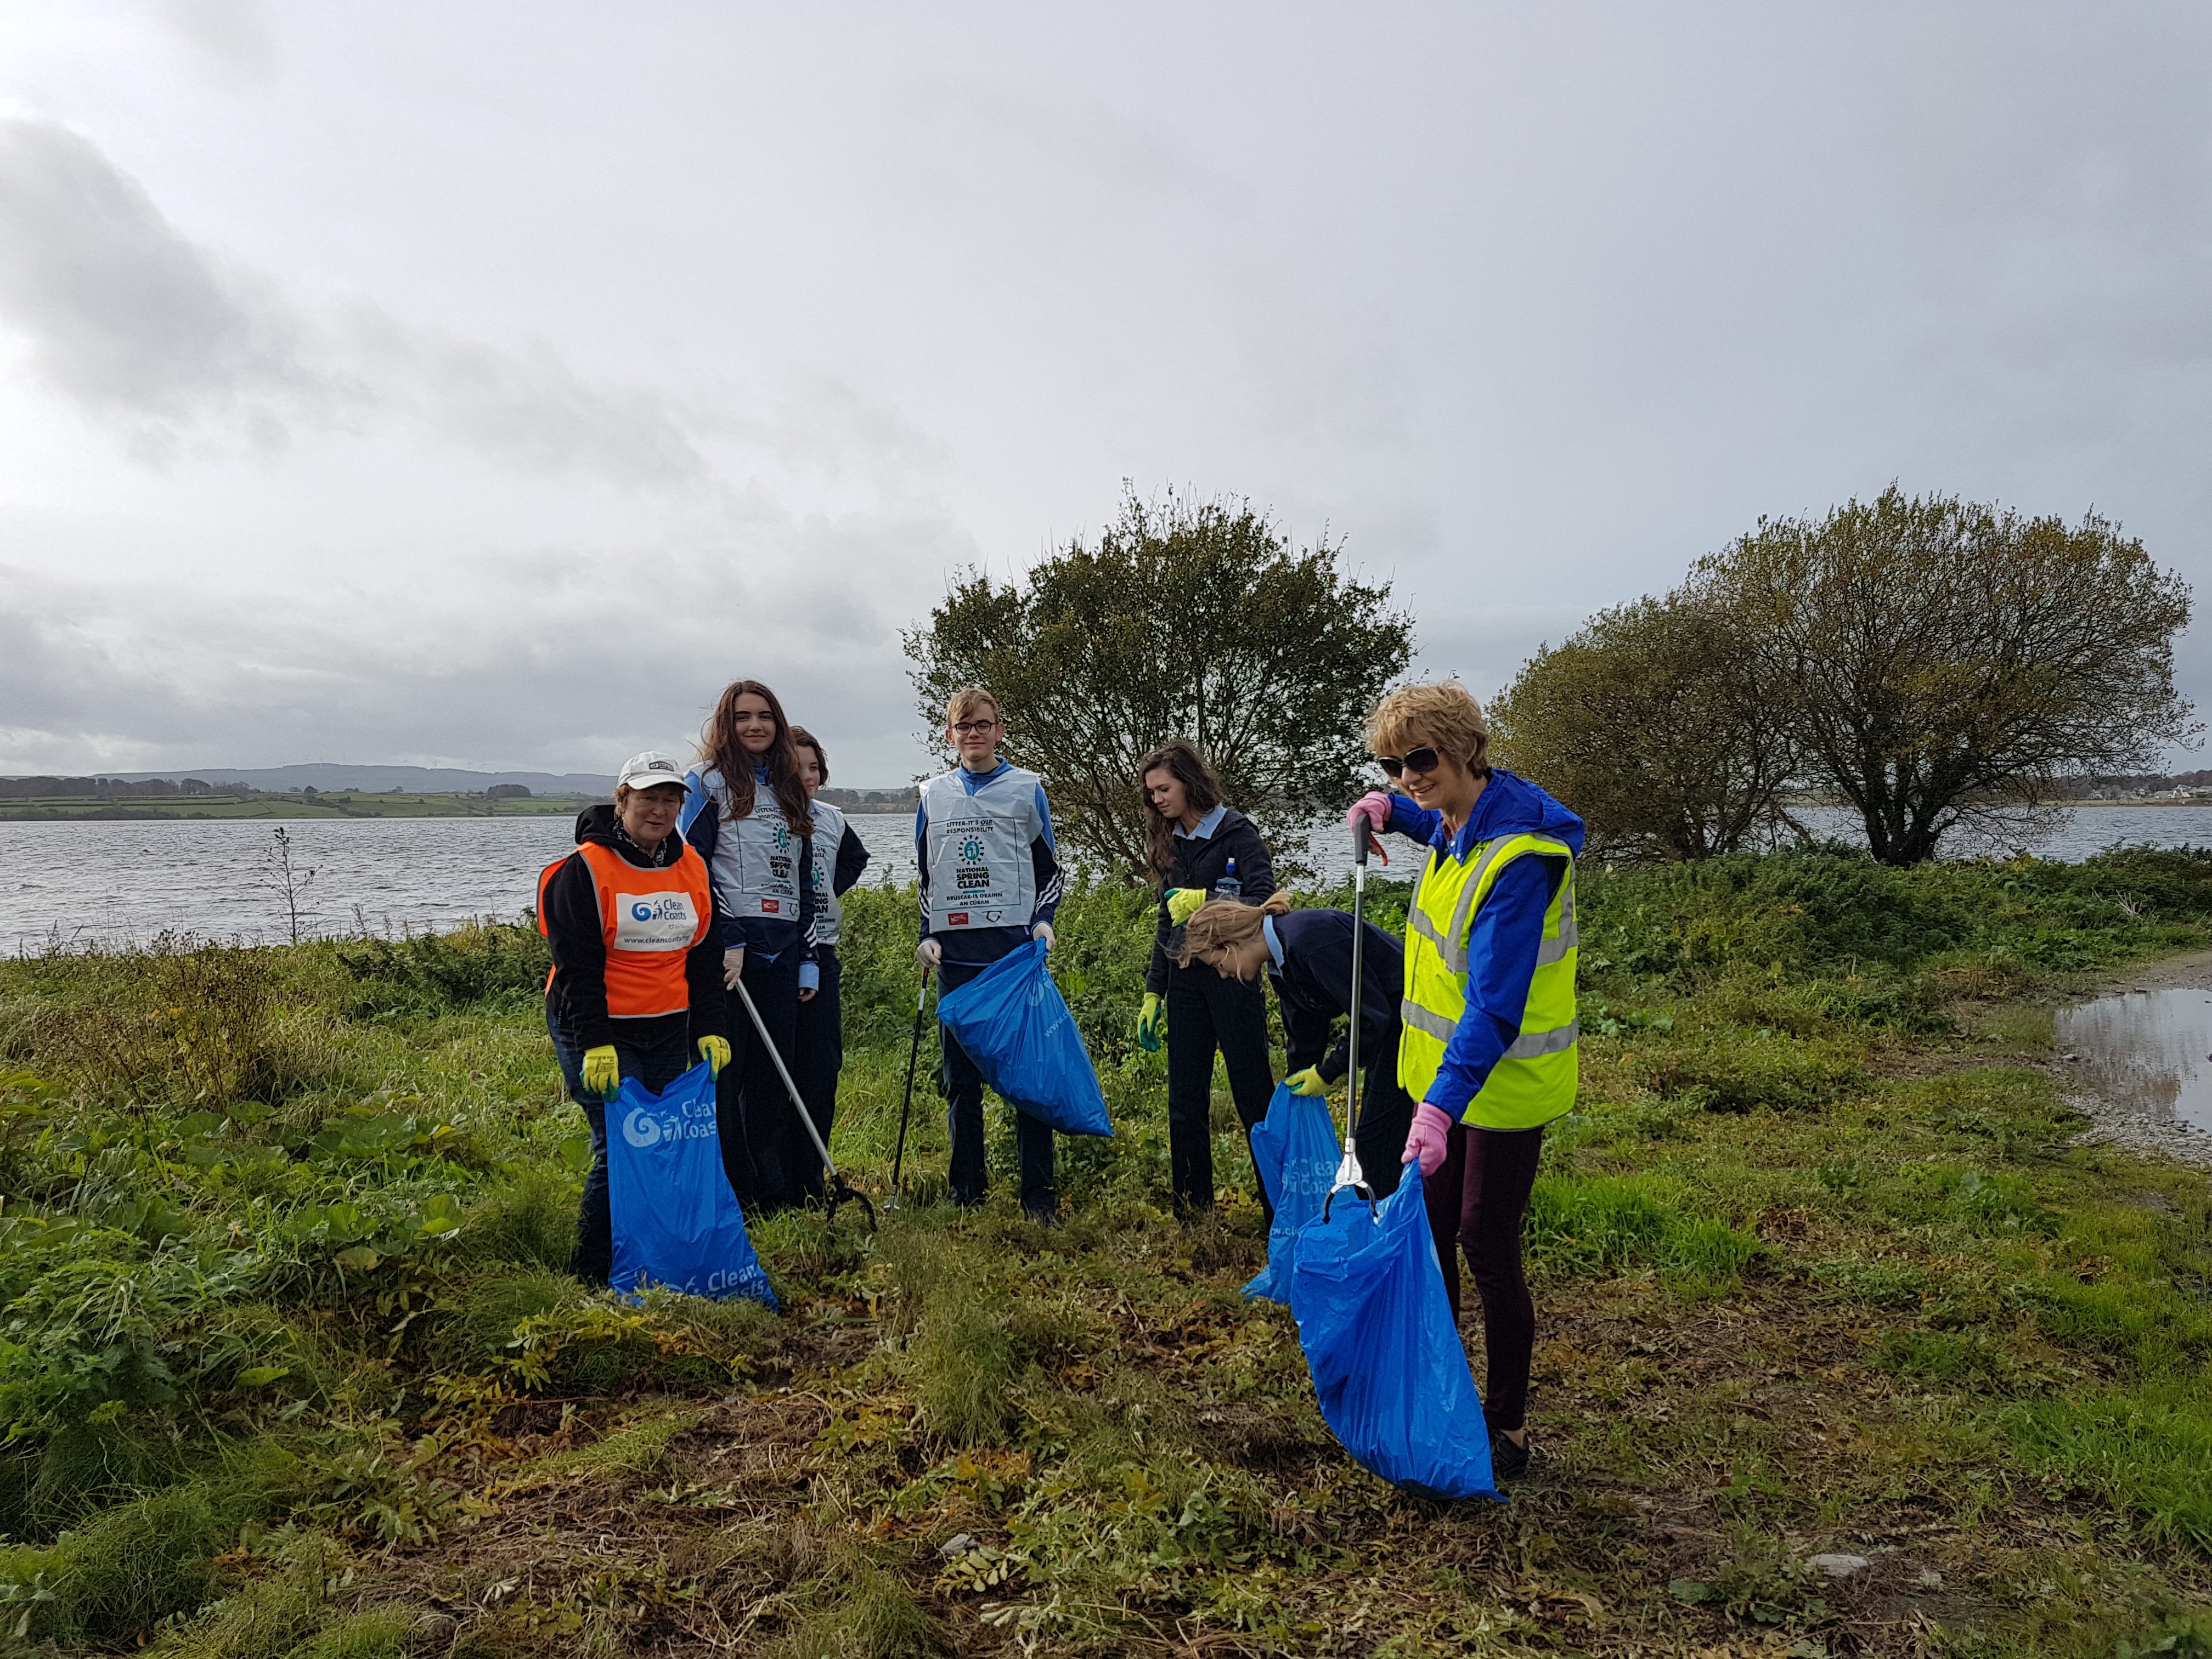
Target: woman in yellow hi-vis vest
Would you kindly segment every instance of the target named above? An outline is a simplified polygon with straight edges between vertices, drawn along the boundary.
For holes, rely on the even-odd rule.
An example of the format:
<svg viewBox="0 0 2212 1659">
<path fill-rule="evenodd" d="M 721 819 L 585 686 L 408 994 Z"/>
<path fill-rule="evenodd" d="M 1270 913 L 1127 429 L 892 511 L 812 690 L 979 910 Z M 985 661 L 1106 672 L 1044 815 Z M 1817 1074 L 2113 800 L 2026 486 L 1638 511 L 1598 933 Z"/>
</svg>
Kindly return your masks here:
<svg viewBox="0 0 2212 1659">
<path fill-rule="evenodd" d="M 1522 1267 L 1521 1227 L 1539 1163 L 1543 1126 L 1573 1107 L 1578 1079 L 1573 862 L 1584 841 L 1582 820 L 1533 784 L 1487 763 L 1488 733 L 1479 703 L 1456 680 L 1406 687 L 1384 698 L 1370 719 L 1370 748 L 1404 794 L 1370 793 L 1352 807 L 1347 820 L 1407 836 L 1429 848 L 1407 918 L 1398 1079 L 1418 1104 L 1401 1161 L 1419 1162 L 1438 1237 L 1449 1237 L 1451 1212 L 1483 1308 L 1489 1372 L 1484 1395 L 1497 1473 L 1511 1480 L 1527 1467 L 1525 1409 L 1535 1316 Z M 1461 1305 L 1456 1261 L 1442 1260 L 1455 1316 Z"/>
</svg>

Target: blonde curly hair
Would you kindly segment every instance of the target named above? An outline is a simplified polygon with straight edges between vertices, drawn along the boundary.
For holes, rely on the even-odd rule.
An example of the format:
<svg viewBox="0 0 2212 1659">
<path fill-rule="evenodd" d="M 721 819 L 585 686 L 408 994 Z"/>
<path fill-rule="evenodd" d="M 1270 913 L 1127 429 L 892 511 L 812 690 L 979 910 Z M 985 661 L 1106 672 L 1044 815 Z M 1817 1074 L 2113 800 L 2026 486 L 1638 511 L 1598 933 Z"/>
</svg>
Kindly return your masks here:
<svg viewBox="0 0 2212 1659">
<path fill-rule="evenodd" d="M 1452 757 L 1465 762 L 1478 776 L 1487 773 L 1488 728 L 1480 703 L 1458 679 L 1451 678 L 1405 686 L 1386 695 L 1369 715 L 1367 744 L 1376 755 L 1404 755 L 1408 750 L 1427 744 Z"/>
</svg>

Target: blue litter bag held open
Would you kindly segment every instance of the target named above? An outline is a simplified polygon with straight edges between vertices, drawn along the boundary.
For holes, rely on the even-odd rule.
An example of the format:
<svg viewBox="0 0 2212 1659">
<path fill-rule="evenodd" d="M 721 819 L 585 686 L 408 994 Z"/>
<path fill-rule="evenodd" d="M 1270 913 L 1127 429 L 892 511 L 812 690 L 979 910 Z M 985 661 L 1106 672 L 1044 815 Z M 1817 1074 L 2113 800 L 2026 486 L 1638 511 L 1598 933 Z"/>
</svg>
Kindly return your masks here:
<svg viewBox="0 0 2212 1659">
<path fill-rule="evenodd" d="M 1048 971 L 1045 945 L 1034 939 L 983 969 L 975 978 L 941 996 L 938 1013 L 992 1090 L 1063 1133 L 1111 1137 L 1113 1133 L 1099 1082 L 1078 1027 Z"/>
<path fill-rule="evenodd" d="M 611 1285 L 620 1293 L 633 1293 L 644 1282 L 715 1300 L 744 1296 L 774 1308 L 778 1304 L 747 1235 L 741 1210 L 725 1173 L 715 1119 L 715 1085 L 708 1066 L 702 1062 L 656 1096 L 635 1079 L 625 1079 L 606 1110 L 609 1190 L 614 1245 Z"/>
<path fill-rule="evenodd" d="M 1486 1425 L 1429 1233 L 1418 1165 L 1407 1166 L 1399 1188 L 1373 1212 L 1352 1191 L 1338 1193 L 1328 1219 L 1317 1214 L 1300 1232 L 1290 1300 L 1324 1417 L 1345 1448 L 1362 1466 L 1404 1489 L 1431 1498 L 1496 1497 Z"/>
<path fill-rule="evenodd" d="M 1266 1116 L 1249 1133 L 1252 1158 L 1274 1212 L 1266 1267 L 1243 1287 L 1243 1295 L 1290 1304 L 1298 1229 L 1319 1213 L 1340 1160 L 1340 1149 L 1325 1101 L 1318 1097 L 1295 1094 L 1285 1081 L 1277 1085 Z"/>
</svg>

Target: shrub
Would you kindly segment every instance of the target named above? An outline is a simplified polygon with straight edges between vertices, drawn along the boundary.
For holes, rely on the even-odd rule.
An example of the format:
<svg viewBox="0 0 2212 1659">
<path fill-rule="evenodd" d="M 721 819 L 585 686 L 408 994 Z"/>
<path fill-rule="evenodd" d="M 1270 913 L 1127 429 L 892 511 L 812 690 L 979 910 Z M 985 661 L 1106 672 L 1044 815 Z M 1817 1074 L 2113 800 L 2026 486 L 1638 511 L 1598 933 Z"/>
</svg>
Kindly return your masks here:
<svg viewBox="0 0 2212 1659">
<path fill-rule="evenodd" d="M 233 1539 L 244 1516 L 204 1483 L 169 1490 L 109 1510 L 78 1531 L 66 1533 L 47 1551 L 10 1551 L 0 1556 L 0 1607 L 14 1605 L 23 1635 L 115 1646 L 142 1636 L 165 1618 L 195 1609 L 210 1594 L 215 1556 Z"/>
<path fill-rule="evenodd" d="M 532 927 L 485 919 L 449 933 L 409 934 L 398 940 L 368 936 L 339 952 L 339 960 L 356 986 L 356 1006 L 366 1011 L 394 1009 L 428 1013 L 489 1006 L 522 1007 L 542 997 L 551 964 L 548 941 Z"/>
</svg>

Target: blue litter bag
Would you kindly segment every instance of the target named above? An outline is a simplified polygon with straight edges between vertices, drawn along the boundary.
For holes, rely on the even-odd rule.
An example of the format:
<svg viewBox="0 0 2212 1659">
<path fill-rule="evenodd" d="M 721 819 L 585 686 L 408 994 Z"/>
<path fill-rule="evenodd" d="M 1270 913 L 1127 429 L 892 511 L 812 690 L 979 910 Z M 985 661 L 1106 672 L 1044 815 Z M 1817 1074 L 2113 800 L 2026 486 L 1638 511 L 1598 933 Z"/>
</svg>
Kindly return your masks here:
<svg viewBox="0 0 2212 1659">
<path fill-rule="evenodd" d="M 714 1299 L 746 1297 L 775 1308 L 777 1302 L 747 1236 L 743 1214 L 725 1173 L 715 1119 L 715 1086 L 708 1066 L 702 1062 L 657 1096 L 635 1079 L 625 1079 L 606 1112 L 609 1189 L 614 1243 L 611 1286 L 627 1295 L 646 1282 Z"/>
<path fill-rule="evenodd" d="M 1318 1214 L 1340 1161 L 1340 1149 L 1325 1101 L 1319 1097 L 1297 1095 L 1285 1081 L 1277 1085 L 1266 1116 L 1250 1133 L 1251 1155 L 1275 1214 L 1268 1241 L 1267 1266 L 1243 1289 L 1244 1295 L 1290 1304 L 1298 1229 Z"/>
<path fill-rule="evenodd" d="M 1290 1301 L 1325 1419 L 1345 1448 L 1363 1466 L 1401 1488 L 1431 1498 L 1496 1497 L 1485 1416 L 1450 1308 L 1426 1220 L 1418 1164 L 1374 1213 L 1354 1192 L 1340 1193 L 1327 1221 L 1316 1214 L 1300 1231 Z"/>
<path fill-rule="evenodd" d="M 1111 1137 L 1113 1133 L 1100 1085 L 1076 1024 L 1048 969 L 1045 945 L 1035 939 L 983 969 L 975 978 L 941 996 L 938 1014 L 993 1090 L 1055 1129 L 1065 1133 Z"/>
</svg>

